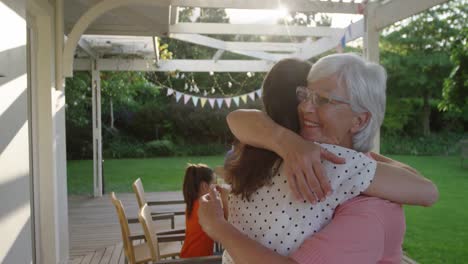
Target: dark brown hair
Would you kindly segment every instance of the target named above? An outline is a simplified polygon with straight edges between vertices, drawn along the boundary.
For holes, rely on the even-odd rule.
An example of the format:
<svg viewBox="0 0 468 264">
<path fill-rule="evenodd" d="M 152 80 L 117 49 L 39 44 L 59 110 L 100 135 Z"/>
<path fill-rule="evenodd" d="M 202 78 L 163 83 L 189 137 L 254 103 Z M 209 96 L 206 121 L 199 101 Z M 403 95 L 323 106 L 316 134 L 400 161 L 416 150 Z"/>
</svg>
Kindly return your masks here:
<svg viewBox="0 0 468 264">
<path fill-rule="evenodd" d="M 195 200 L 199 198 L 199 193 L 200 185 L 204 182 L 208 184 L 212 183 L 213 177 L 213 170 L 204 164 L 188 164 L 187 168 L 186 168 L 183 186 L 183 192 L 184 200 L 186 204 L 186 208 L 187 216 L 190 217 L 193 207 Z"/>
<path fill-rule="evenodd" d="M 300 127 L 298 114 L 297 112 L 298 102 L 295 91 L 297 86 L 307 86 L 307 75 L 311 67 L 310 62 L 293 59 L 284 59 L 275 64 L 266 76 L 263 82 L 263 93 L 262 97 L 264 112 L 276 123 L 294 132 L 299 133 Z M 251 145 L 236 144 L 232 159 L 224 166 L 227 173 L 226 181 L 232 185 L 232 193 L 236 195 L 240 195 L 244 198 L 249 199 L 250 195 L 259 188 L 267 184 L 270 184 L 273 174 L 272 170 L 274 165 L 280 158 L 277 154 L 271 151 L 250 146 Z"/>
</svg>

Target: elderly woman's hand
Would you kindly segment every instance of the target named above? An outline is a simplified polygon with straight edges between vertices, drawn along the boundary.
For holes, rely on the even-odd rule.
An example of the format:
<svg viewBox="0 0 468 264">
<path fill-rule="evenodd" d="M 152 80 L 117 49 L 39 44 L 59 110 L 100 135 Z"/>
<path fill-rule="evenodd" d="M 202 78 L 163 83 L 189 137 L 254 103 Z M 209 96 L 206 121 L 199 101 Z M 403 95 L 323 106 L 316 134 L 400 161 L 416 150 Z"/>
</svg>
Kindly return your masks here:
<svg viewBox="0 0 468 264">
<path fill-rule="evenodd" d="M 317 144 L 313 142 L 305 140 L 297 136 L 295 136 L 282 141 L 282 156 L 284 163 L 285 172 L 288 178 L 288 183 L 293 193 L 297 199 L 306 200 L 312 203 L 316 203 L 319 200 L 323 200 L 332 190 L 322 164 L 320 160 L 324 159 L 337 164 L 345 163 L 345 160 L 329 152 L 322 148 Z M 324 139 L 319 142 L 334 144 L 335 141 L 328 139 Z"/>
<path fill-rule="evenodd" d="M 199 200 L 199 207 L 198 212 L 199 222 L 204 232 L 214 240 L 219 241 L 219 237 L 217 235 L 221 233 L 220 231 L 227 222 L 224 217 L 223 209 L 221 203 L 221 199 L 220 195 L 216 189 L 216 185 L 211 185 L 209 193 L 202 196 Z"/>
</svg>

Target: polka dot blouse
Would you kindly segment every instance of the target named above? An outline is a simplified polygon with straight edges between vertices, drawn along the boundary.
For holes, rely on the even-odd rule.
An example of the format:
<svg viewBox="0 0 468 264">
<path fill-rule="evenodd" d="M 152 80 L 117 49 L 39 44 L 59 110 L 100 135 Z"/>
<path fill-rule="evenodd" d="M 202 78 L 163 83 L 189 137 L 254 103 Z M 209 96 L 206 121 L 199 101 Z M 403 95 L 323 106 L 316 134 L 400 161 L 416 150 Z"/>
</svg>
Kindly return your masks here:
<svg viewBox="0 0 468 264">
<path fill-rule="evenodd" d="M 358 195 L 367 188 L 372 181 L 376 168 L 376 162 L 364 154 L 338 146 L 326 144 L 319 144 L 324 148 L 338 156 L 346 159 L 346 164 L 336 164 L 326 161 L 322 161 L 332 188 L 334 192 L 324 200 L 314 205 L 307 202 L 295 200 L 291 192 L 282 165 L 272 179 L 271 185 L 261 187 L 251 195 L 250 200 L 242 199 L 240 195 L 229 195 L 229 222 L 250 238 L 282 255 L 288 255 L 299 247 L 305 239 L 317 232 L 323 227 L 330 222 L 335 208 L 340 204 Z M 223 256 L 223 263 L 234 263 L 226 250 Z"/>
</svg>

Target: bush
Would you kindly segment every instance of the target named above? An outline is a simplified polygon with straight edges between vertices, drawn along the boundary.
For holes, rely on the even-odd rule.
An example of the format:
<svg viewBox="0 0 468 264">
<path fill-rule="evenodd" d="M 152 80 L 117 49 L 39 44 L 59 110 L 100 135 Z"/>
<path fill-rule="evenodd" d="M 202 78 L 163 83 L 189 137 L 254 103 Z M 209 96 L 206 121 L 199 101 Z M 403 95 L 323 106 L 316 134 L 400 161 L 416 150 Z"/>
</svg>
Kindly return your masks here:
<svg viewBox="0 0 468 264">
<path fill-rule="evenodd" d="M 167 140 L 157 140 L 153 141 L 147 142 L 145 146 L 147 155 L 150 156 L 171 156 L 175 155 L 175 147 L 171 141 Z"/>
<path fill-rule="evenodd" d="M 200 156 L 215 155 L 226 154 L 224 153 L 228 150 L 227 149 L 223 144 L 215 143 L 207 143 L 205 144 L 199 144 L 183 145 L 179 145 L 178 144 L 176 153 L 180 156 Z"/>
<path fill-rule="evenodd" d="M 439 134 L 432 134 L 427 137 L 411 137 L 395 135 L 384 135 L 381 140 L 381 152 L 385 154 L 419 155 L 457 155 L 459 152 L 459 142 L 464 136 L 464 134 L 458 133 L 443 133 Z"/>
<path fill-rule="evenodd" d="M 126 158 L 142 158 L 146 157 L 144 145 L 138 142 L 115 139 L 110 142 L 107 147 L 103 150 L 103 154 L 104 158 L 111 158 L 115 159 Z"/>
</svg>

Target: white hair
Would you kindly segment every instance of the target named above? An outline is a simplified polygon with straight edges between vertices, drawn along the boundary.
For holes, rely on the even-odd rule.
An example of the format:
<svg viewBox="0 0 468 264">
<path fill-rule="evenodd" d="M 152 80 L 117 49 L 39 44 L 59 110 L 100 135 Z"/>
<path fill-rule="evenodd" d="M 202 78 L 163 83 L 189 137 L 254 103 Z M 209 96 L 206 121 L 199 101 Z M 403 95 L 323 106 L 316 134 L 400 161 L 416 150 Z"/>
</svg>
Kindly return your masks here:
<svg viewBox="0 0 468 264">
<path fill-rule="evenodd" d="M 384 119 L 386 103 L 386 81 L 387 77 L 385 69 L 378 64 L 367 61 L 355 54 L 351 53 L 336 54 L 323 57 L 314 64 L 310 70 L 307 78 L 309 82 L 314 82 L 324 78 L 328 78 L 334 76 L 337 78 L 338 86 L 344 85 L 350 97 L 352 110 L 356 112 L 370 112 L 370 117 L 368 123 L 357 133 L 353 137 L 353 148 L 358 151 L 363 152 L 369 152 L 372 148 L 374 139 Z"/>
</svg>

